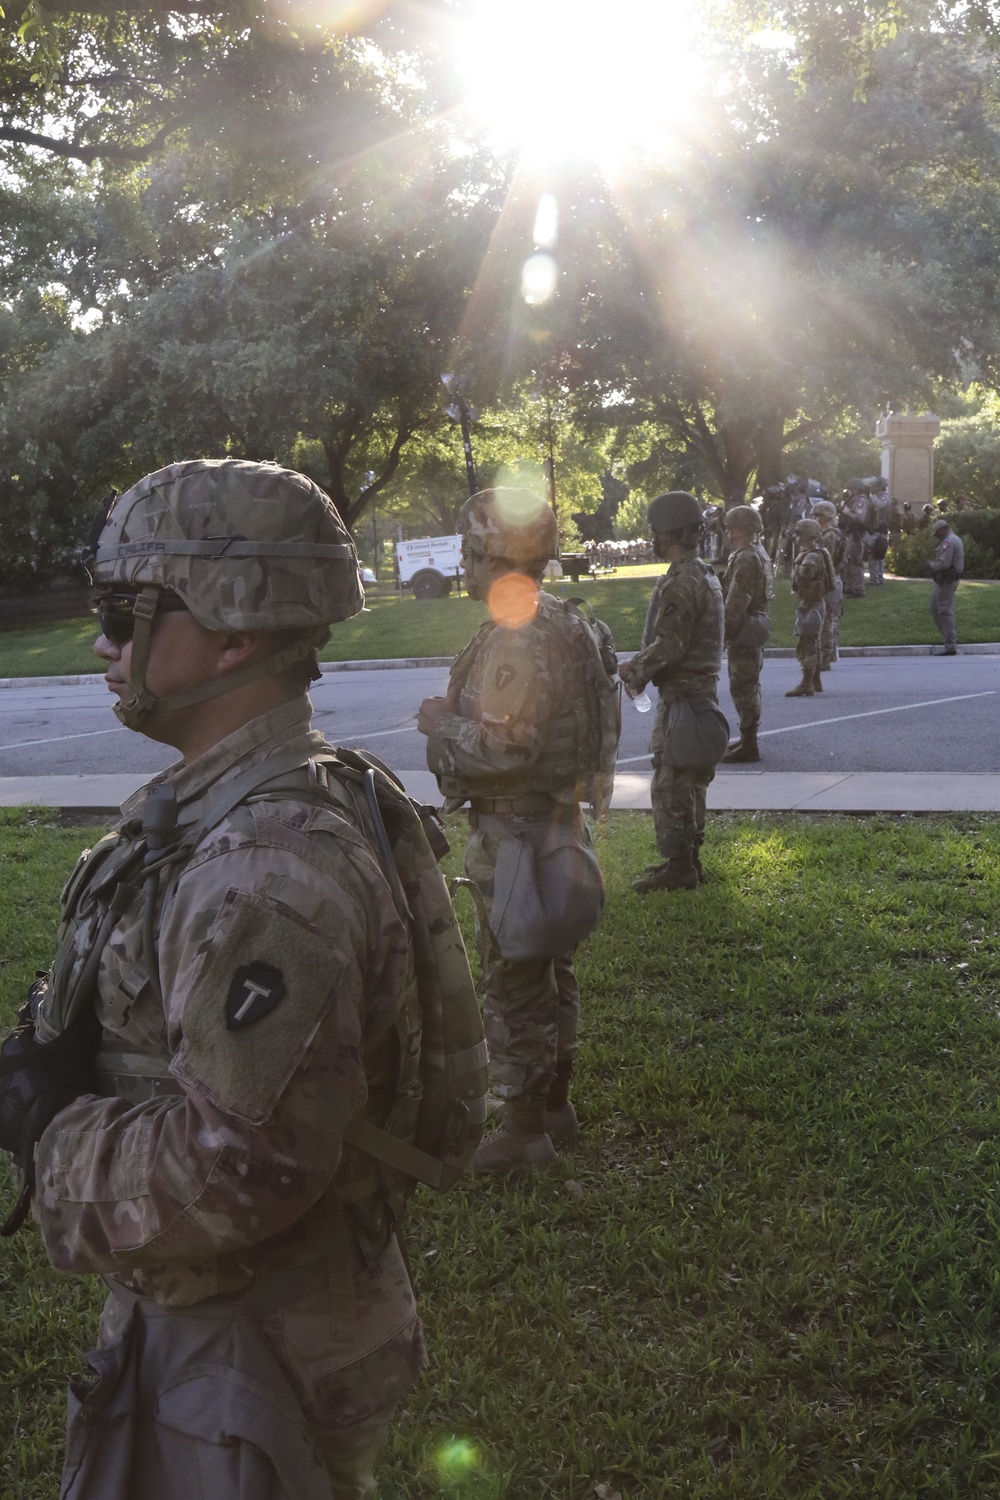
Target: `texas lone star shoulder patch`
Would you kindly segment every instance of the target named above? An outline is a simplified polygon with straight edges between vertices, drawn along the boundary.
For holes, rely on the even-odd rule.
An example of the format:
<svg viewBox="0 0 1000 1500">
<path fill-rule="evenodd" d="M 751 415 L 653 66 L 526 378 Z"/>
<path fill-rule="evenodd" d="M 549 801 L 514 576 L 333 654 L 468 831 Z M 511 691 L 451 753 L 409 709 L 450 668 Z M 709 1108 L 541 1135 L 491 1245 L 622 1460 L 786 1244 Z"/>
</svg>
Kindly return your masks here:
<svg viewBox="0 0 1000 1500">
<path fill-rule="evenodd" d="M 285 996 L 286 989 L 281 971 L 270 965 L 262 962 L 255 962 L 239 968 L 234 972 L 226 1000 L 226 1025 L 229 1030 L 240 1029 L 260 1020 L 274 1009 Z"/>
</svg>

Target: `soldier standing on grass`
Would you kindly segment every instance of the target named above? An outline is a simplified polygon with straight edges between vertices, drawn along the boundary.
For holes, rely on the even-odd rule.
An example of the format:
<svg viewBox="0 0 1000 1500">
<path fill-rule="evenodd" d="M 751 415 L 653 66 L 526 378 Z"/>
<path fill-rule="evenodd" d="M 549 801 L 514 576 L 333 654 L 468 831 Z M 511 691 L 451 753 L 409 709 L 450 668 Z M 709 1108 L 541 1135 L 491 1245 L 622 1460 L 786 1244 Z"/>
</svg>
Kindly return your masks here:
<svg viewBox="0 0 1000 1500">
<path fill-rule="evenodd" d="M 273 465 L 224 460 L 178 463 L 149 476 L 114 502 L 96 544 L 100 658 L 123 725 L 179 750 L 182 758 L 125 803 L 118 828 L 83 856 L 63 893 L 63 921 L 55 963 L 21 1016 L 31 1038 L 6 1040 L 58 1060 L 0 1078 L 0 1144 L 36 1172 L 36 1215 L 51 1263 L 62 1272 L 104 1276 L 111 1293 L 102 1315 L 92 1383 L 71 1390 L 64 1499 L 358 1500 L 376 1493 L 371 1468 L 396 1406 L 425 1365 L 422 1332 L 386 1186 L 373 1159 L 346 1141 L 358 1113 L 373 1131 L 395 1106 L 404 1012 L 415 990 L 415 931 L 400 913 L 363 796 L 341 784 L 330 748 L 312 726 L 308 687 L 330 627 L 362 607 L 356 552 L 332 502 L 309 478 Z M 410 840 L 440 886 L 434 922 L 455 922 L 446 890 L 418 825 Z M 455 928 L 454 963 L 465 957 Z"/>
<path fill-rule="evenodd" d="M 829 554 L 820 543 L 821 531 L 819 523 L 809 518 L 798 522 L 794 529 L 797 549 L 792 569 L 792 588 L 798 599 L 794 626 L 797 639 L 796 654 L 802 669 L 801 681 L 784 695 L 789 697 L 810 696 L 823 690 L 820 672 L 820 639 L 826 611 L 825 599 L 834 590 L 836 577 Z"/>
<path fill-rule="evenodd" d="M 739 717 L 740 735 L 729 747 L 722 759 L 725 763 L 757 762 L 760 758 L 757 737 L 761 714 L 760 680 L 763 664 L 763 649 L 770 632 L 769 612 L 773 589 L 771 563 L 761 540 L 762 522 L 753 506 L 739 505 L 727 512 L 725 523 L 731 549 L 723 583 L 725 602 L 725 633 L 730 691 Z"/>
<path fill-rule="evenodd" d="M 957 654 L 957 637 L 954 604 L 956 591 L 964 571 L 964 545 L 960 537 L 951 531 L 948 521 L 941 518 L 934 521 L 931 528 L 939 544 L 928 566 L 934 583 L 930 608 L 932 617 L 944 640 L 944 649 L 941 654 L 948 656 Z"/>
<path fill-rule="evenodd" d="M 828 671 L 839 657 L 839 628 L 843 605 L 843 590 L 842 573 L 846 551 L 846 540 L 836 524 L 837 510 L 831 501 L 820 501 L 813 506 L 813 517 L 818 521 L 820 529 L 820 544 L 828 554 L 835 574 L 834 586 L 827 594 L 825 600 L 825 614 L 820 639 L 820 671 Z"/>
<path fill-rule="evenodd" d="M 674 764 L 668 744 L 668 722 L 673 704 L 686 701 L 693 706 L 717 705 L 717 685 L 721 664 L 724 623 L 724 606 L 721 586 L 713 571 L 696 556 L 704 518 L 697 499 L 684 491 L 672 491 L 654 498 L 647 511 L 657 557 L 671 565 L 654 587 L 639 652 L 618 670 L 629 695 L 639 694 L 650 681 L 660 690 L 651 742 L 653 766 L 651 796 L 656 842 L 663 861 L 649 869 L 632 884 L 641 895 L 658 890 L 694 889 L 703 877 L 699 852 L 705 837 L 706 791 L 714 776 L 714 765 L 726 748 L 723 740 L 711 764 Z"/>
<path fill-rule="evenodd" d="M 488 604 L 491 617 L 453 663 L 446 696 L 422 701 L 417 728 L 428 736 L 427 759 L 451 811 L 470 803 L 465 869 L 486 898 L 501 953 L 488 967 L 484 1008 L 491 1090 L 500 1103 L 500 1128 L 480 1144 L 472 1163 L 479 1171 L 495 1173 L 550 1167 L 558 1158 L 555 1145 L 577 1134 L 577 1116 L 568 1095 L 578 1049 L 580 998 L 572 951 L 597 922 L 604 891 L 578 801 L 596 777 L 612 775 L 618 735 L 618 697 L 611 675 L 618 665 L 608 629 L 540 589 L 541 578 L 558 542 L 557 520 L 550 506 L 529 491 L 496 487 L 469 498 L 458 515 L 467 592 Z M 559 846 L 570 866 L 569 884 L 546 888 L 559 861 L 541 857 Z M 562 919 L 542 919 L 541 898 L 552 896 L 546 912 L 570 906 Z"/>
</svg>

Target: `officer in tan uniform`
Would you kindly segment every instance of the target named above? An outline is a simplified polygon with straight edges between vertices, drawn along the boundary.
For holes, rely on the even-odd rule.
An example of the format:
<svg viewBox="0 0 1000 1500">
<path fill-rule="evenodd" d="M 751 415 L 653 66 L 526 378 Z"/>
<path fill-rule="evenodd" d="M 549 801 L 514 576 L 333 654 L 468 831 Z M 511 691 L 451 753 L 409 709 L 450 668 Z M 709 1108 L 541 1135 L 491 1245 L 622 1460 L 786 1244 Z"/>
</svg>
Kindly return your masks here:
<svg viewBox="0 0 1000 1500">
<path fill-rule="evenodd" d="M 98 1048 L 90 1087 L 54 1114 L 35 1150 L 36 1216 L 52 1265 L 67 1273 L 105 1276 L 111 1291 L 101 1322 L 93 1387 L 72 1392 L 63 1495 L 69 1500 L 265 1500 L 371 1496 L 373 1460 L 398 1402 L 426 1364 L 421 1329 L 391 1214 L 370 1171 L 371 1161 L 344 1143 L 345 1127 L 361 1108 L 387 1110 L 375 1083 L 393 1054 L 398 1013 L 414 977 L 413 947 L 372 844 L 357 820 L 317 801 L 299 772 L 326 742 L 310 726 L 309 683 L 330 624 L 358 613 L 362 604 L 355 550 L 330 499 L 306 477 L 271 465 L 228 461 L 178 463 L 149 476 L 114 502 L 97 546 L 94 568 L 101 633 L 96 645 L 122 723 L 180 751 L 181 759 L 125 804 L 118 829 L 82 858 L 64 893 L 64 917 L 55 966 L 33 995 L 37 1038 L 54 1043 L 97 1014 Z M 7 1090 L 2 1145 L 16 1152 L 17 1079 Z"/>
<path fill-rule="evenodd" d="M 485 1020 L 491 1091 L 502 1102 L 500 1128 L 480 1145 L 473 1162 L 478 1170 L 495 1173 L 548 1167 L 558 1158 L 554 1144 L 575 1136 L 578 1121 L 568 1092 L 578 1050 L 579 992 L 573 966 L 573 946 L 596 924 L 595 885 L 601 879 L 578 803 L 592 774 L 612 772 L 617 741 L 617 695 L 610 676 L 617 664 L 607 627 L 581 619 L 539 588 L 543 572 L 558 543 L 557 519 L 548 504 L 528 491 L 498 487 L 473 496 L 459 512 L 466 586 L 471 596 L 488 604 L 491 617 L 454 662 L 446 697 L 423 700 L 417 726 L 428 738 L 427 759 L 451 810 L 470 803 L 466 872 L 481 888 L 496 926 L 498 885 L 513 856 L 526 846 L 539 855 L 558 838 L 578 863 L 583 880 L 575 906 L 580 919 L 537 934 L 533 949 L 513 921 L 509 937 L 499 930 L 501 957 L 490 965 L 486 987 Z M 516 875 L 511 895 L 516 906 L 524 876 Z"/>
</svg>

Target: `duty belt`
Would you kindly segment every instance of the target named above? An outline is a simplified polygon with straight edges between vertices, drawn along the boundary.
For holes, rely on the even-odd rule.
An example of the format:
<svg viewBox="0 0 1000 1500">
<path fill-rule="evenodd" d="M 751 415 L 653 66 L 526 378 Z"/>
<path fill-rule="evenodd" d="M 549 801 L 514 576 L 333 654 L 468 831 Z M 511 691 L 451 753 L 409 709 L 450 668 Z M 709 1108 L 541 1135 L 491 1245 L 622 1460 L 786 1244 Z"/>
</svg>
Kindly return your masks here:
<svg viewBox="0 0 1000 1500">
<path fill-rule="evenodd" d="M 533 793 L 514 798 L 470 798 L 470 806 L 473 812 L 502 816 L 526 816 L 537 813 L 548 814 L 553 812 L 557 805 L 554 798 L 549 794 Z"/>
</svg>

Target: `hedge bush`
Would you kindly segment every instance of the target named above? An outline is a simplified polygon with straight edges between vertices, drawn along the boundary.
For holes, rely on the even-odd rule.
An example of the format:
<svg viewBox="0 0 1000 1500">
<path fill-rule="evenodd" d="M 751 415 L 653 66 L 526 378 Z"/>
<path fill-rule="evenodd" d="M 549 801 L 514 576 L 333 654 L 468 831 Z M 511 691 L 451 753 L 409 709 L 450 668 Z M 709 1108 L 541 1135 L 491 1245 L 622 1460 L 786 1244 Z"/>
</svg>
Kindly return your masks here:
<svg viewBox="0 0 1000 1500">
<path fill-rule="evenodd" d="M 1000 511 L 992 510 L 957 512 L 948 521 L 963 541 L 965 548 L 965 577 L 981 579 L 1000 579 Z M 894 539 L 887 555 L 887 570 L 901 577 L 927 577 L 929 560 L 936 548 L 936 539 L 929 527 L 909 535 L 901 535 Z"/>
</svg>

